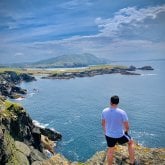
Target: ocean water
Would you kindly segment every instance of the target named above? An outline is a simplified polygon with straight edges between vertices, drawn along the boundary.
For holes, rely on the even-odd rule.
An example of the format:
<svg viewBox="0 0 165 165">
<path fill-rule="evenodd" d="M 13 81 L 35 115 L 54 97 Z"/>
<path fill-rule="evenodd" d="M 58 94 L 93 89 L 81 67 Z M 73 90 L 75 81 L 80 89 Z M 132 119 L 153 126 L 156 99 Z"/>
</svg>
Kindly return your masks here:
<svg viewBox="0 0 165 165">
<path fill-rule="evenodd" d="M 101 125 L 101 113 L 104 108 L 109 106 L 109 98 L 113 95 L 119 95 L 120 99 L 120 107 L 126 111 L 128 115 L 130 123 L 131 135 L 136 141 L 145 146 L 150 147 L 165 147 L 165 84 L 164 86 L 165 78 L 165 60 L 152 61 L 128 62 L 122 63 L 124 65 L 132 65 L 139 66 L 150 65 L 156 70 L 152 71 L 136 71 L 143 74 L 140 76 L 132 76 L 116 74 L 105 75 L 101 75 L 93 77 L 78 78 L 67 80 L 58 80 L 42 79 L 37 76 L 37 81 L 21 84 L 22 87 L 28 89 L 28 93 L 26 98 L 22 100 L 16 100 L 24 106 L 32 118 L 47 127 L 55 129 L 61 133 L 63 137 L 61 141 L 57 143 L 56 151 L 61 153 L 70 160 L 75 161 L 85 161 L 98 151 L 106 149 L 106 144 Z"/>
</svg>

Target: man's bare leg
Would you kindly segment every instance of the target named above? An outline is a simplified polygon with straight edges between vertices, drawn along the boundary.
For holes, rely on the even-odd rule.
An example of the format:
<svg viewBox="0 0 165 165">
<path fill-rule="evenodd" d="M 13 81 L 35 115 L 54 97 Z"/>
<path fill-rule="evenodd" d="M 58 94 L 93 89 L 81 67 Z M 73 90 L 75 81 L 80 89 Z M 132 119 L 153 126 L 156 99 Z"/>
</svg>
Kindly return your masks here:
<svg viewBox="0 0 165 165">
<path fill-rule="evenodd" d="M 113 161 L 113 155 L 115 147 L 108 147 L 107 153 L 107 157 L 108 165 L 112 165 Z"/>
<path fill-rule="evenodd" d="M 135 161 L 135 155 L 134 142 L 135 141 L 131 140 L 128 142 L 128 149 L 130 161 L 130 162 L 132 165 Z"/>
</svg>

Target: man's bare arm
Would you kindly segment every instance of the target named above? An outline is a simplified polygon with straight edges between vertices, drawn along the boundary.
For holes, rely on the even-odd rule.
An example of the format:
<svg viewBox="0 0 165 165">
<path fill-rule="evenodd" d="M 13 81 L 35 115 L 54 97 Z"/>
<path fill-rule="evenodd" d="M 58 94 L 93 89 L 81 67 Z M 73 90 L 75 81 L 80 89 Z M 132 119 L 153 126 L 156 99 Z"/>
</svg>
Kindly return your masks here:
<svg viewBox="0 0 165 165">
<path fill-rule="evenodd" d="M 124 128 L 125 132 L 128 132 L 129 130 L 129 124 L 127 120 L 125 123 L 124 121 Z"/>
<path fill-rule="evenodd" d="M 104 119 L 102 119 L 102 126 L 105 134 L 105 125 L 106 123 Z"/>
</svg>

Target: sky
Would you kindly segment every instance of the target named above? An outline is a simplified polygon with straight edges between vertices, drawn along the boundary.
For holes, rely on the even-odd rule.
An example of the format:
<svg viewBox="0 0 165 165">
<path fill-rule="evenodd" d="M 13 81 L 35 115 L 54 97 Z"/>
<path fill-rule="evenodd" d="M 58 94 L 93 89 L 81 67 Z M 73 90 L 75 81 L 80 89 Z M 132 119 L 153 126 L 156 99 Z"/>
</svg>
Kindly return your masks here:
<svg viewBox="0 0 165 165">
<path fill-rule="evenodd" d="M 75 54 L 90 53 L 98 57 L 105 58 L 112 60 L 133 60 L 165 58 L 165 0 L 95 0 L 0 0 L 0 64 L 8 63 L 27 62 L 31 62 L 69 54 Z"/>
</svg>

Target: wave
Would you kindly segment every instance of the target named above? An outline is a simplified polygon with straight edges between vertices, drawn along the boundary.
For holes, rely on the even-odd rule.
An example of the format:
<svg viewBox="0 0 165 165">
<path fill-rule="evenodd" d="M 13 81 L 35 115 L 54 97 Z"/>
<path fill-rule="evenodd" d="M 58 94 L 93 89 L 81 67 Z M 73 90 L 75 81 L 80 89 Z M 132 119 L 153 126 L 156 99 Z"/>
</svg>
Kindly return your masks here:
<svg viewBox="0 0 165 165">
<path fill-rule="evenodd" d="M 141 74 L 141 76 L 156 76 L 158 74 Z"/>
<path fill-rule="evenodd" d="M 30 95 L 29 96 L 31 97 L 36 93 L 32 92 L 28 94 Z"/>
<path fill-rule="evenodd" d="M 67 141 L 63 141 L 63 145 L 67 145 L 75 140 L 73 139 L 75 138 L 71 137 L 72 138 Z"/>
<path fill-rule="evenodd" d="M 156 136 L 156 134 L 151 133 L 143 131 L 138 131 L 140 132 L 133 131 L 132 133 L 136 135 L 136 137 L 139 137 L 137 138 L 147 136 L 151 137 L 152 136 Z"/>
<path fill-rule="evenodd" d="M 143 146 L 145 146 L 146 142 L 146 139 L 152 139 L 150 138 L 155 137 L 158 135 L 156 134 L 151 133 L 144 131 L 131 131 L 130 133 L 134 139 L 137 139 L 135 141 L 139 144 Z"/>
<path fill-rule="evenodd" d="M 47 158 L 51 158 L 53 155 L 51 152 L 46 149 L 44 149 L 44 153 L 49 157 Z"/>
<path fill-rule="evenodd" d="M 72 124 L 72 122 L 73 121 L 69 120 L 63 123 L 65 124 L 63 125 Z"/>
<path fill-rule="evenodd" d="M 71 150 L 67 152 L 69 153 L 68 154 L 72 156 L 74 159 L 74 160 L 78 161 L 79 159 L 79 155 L 75 152 Z"/>
<path fill-rule="evenodd" d="M 49 126 L 48 122 L 47 124 L 45 124 L 41 123 L 35 120 L 32 121 L 35 126 L 37 126 L 41 128 L 45 128 Z"/>
<path fill-rule="evenodd" d="M 18 101 L 22 101 L 24 98 L 24 97 L 20 97 L 14 100 Z"/>
</svg>

